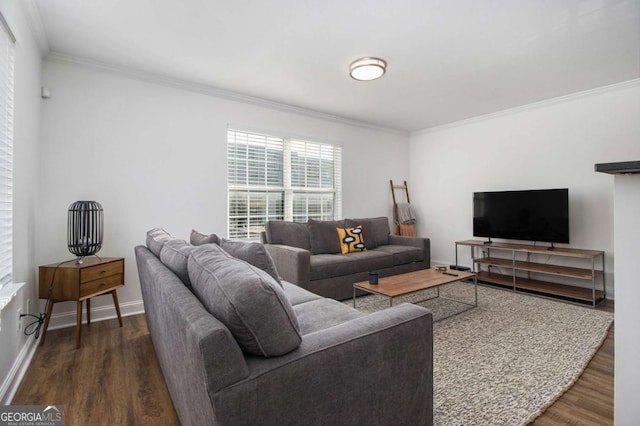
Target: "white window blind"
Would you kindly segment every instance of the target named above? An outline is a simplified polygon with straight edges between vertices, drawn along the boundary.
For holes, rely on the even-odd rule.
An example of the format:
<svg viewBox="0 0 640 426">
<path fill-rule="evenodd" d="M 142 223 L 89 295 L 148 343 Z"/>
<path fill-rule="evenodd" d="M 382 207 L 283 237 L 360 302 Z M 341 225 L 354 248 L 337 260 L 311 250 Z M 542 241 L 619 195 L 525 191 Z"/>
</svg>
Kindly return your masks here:
<svg viewBox="0 0 640 426">
<path fill-rule="evenodd" d="M 267 220 L 284 220 L 305 222 L 309 219 L 327 220 L 336 219 L 341 216 L 341 150 L 340 146 L 228 129 L 228 215 L 229 237 L 233 239 L 257 239 Z"/>
<path fill-rule="evenodd" d="M 330 220 L 339 218 L 341 214 L 341 164 L 340 160 L 341 154 L 340 146 L 336 146 L 295 140 L 290 140 L 291 162 L 291 183 L 292 207 L 289 221 L 306 221 L 310 218 L 320 220 Z"/>
<path fill-rule="evenodd" d="M 0 288 L 12 282 L 12 237 L 13 229 L 12 225 L 13 167 L 13 107 L 14 63 L 14 49 L 15 39 L 2 15 L 0 14 L 0 149 Z"/>
</svg>

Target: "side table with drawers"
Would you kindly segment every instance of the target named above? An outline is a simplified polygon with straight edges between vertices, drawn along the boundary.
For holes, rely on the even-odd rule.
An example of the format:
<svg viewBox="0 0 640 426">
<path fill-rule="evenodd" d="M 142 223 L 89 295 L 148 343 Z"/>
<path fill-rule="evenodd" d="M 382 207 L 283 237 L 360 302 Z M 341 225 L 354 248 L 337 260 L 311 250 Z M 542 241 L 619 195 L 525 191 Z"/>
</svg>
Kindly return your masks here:
<svg viewBox="0 0 640 426">
<path fill-rule="evenodd" d="M 124 258 L 86 257 L 80 264 L 73 260 L 68 262 L 39 266 L 39 297 L 47 300 L 50 286 L 54 286 L 47 307 L 45 323 L 40 344 L 44 344 L 48 327 L 54 304 L 58 302 L 77 301 L 77 315 L 76 348 L 80 348 L 82 315 L 82 304 L 86 300 L 86 310 L 87 324 L 90 324 L 90 298 L 111 292 L 119 323 L 122 328 L 122 320 L 116 290 L 124 286 Z"/>
</svg>

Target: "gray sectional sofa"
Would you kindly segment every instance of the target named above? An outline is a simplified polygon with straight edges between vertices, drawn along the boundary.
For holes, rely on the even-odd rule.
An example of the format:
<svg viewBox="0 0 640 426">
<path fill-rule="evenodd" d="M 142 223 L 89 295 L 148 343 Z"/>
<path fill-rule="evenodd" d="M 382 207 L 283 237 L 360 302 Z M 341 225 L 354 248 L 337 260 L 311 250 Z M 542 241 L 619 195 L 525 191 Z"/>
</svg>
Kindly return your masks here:
<svg viewBox="0 0 640 426">
<path fill-rule="evenodd" d="M 432 314 L 422 307 L 404 304 L 366 315 L 334 300 L 321 297 L 279 278 L 263 245 L 259 243 L 213 243 L 215 239 L 191 238 L 201 246 L 174 239 L 159 228 L 148 232 L 146 246 L 137 246 L 135 251 L 148 327 L 173 404 L 183 425 L 387 425 L 394 424 L 431 425 L 433 417 L 433 377 Z"/>
<path fill-rule="evenodd" d="M 262 235 L 262 241 L 273 258 L 280 275 L 286 280 L 319 295 L 339 300 L 353 297 L 353 283 L 368 279 L 368 272 L 378 272 L 381 277 L 430 268 L 430 241 L 426 238 L 390 235 L 389 221 L 385 216 L 377 218 L 347 219 L 336 221 L 320 221 L 310 220 L 306 223 L 279 221 L 266 222 L 265 231 Z M 366 251 L 355 253 L 342 254 L 336 228 L 353 228 L 361 225 Z"/>
</svg>

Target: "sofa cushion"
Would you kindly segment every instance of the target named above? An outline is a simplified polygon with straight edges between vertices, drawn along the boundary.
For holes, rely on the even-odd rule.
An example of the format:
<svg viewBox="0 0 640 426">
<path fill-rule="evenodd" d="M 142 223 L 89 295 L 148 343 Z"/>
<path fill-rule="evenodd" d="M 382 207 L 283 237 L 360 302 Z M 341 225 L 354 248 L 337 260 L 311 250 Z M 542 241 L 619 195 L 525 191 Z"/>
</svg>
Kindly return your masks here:
<svg viewBox="0 0 640 426">
<path fill-rule="evenodd" d="M 399 265 L 406 264 L 414 262 L 420 262 L 424 261 L 424 250 L 418 247 L 413 246 L 391 245 L 383 245 L 385 246 L 380 246 L 373 250 L 391 254 L 394 260 L 394 265 Z"/>
<path fill-rule="evenodd" d="M 219 244 L 225 251 L 234 257 L 243 260 L 256 267 L 268 273 L 278 284 L 282 285 L 273 260 L 270 254 L 268 253 L 263 244 L 256 242 L 230 241 L 231 240 L 222 239 Z"/>
<path fill-rule="evenodd" d="M 313 254 L 332 254 L 341 253 L 340 243 L 336 229 L 345 227 L 344 220 L 336 221 L 320 221 L 312 219 L 308 219 L 308 224 L 311 252 Z"/>
<path fill-rule="evenodd" d="M 365 251 L 356 253 L 344 254 L 324 254 L 311 256 L 310 261 L 310 280 L 316 280 L 343 276 L 363 272 L 368 272 L 390 267 L 394 266 L 394 260 L 391 254 L 378 251 Z"/>
<path fill-rule="evenodd" d="M 213 243 L 216 244 L 220 244 L 221 239 L 215 234 L 206 235 L 199 232 L 193 229 L 190 236 L 190 243 L 195 246 L 199 246 L 205 244 L 209 244 Z"/>
<path fill-rule="evenodd" d="M 249 354 L 268 357 L 283 355 L 297 348 L 301 342 L 300 330 L 295 313 L 282 288 L 265 272 L 245 262 L 233 257 L 214 243 L 196 248 L 189 257 L 188 269 L 194 292 L 209 312 L 226 325 L 242 349 Z"/>
<path fill-rule="evenodd" d="M 295 307 L 295 305 L 313 300 L 323 299 L 322 297 L 300 287 L 294 284 L 290 283 L 286 281 L 282 281 L 281 283 L 286 296 L 291 304 Z"/>
<path fill-rule="evenodd" d="M 364 316 L 364 314 L 342 303 L 332 299 L 320 298 L 322 299 L 309 301 L 305 303 L 298 304 L 294 307 L 300 326 L 301 334 L 304 335 L 338 325 L 353 319 Z"/>
<path fill-rule="evenodd" d="M 146 240 L 146 244 L 147 248 L 159 258 L 162 247 L 167 241 L 174 239 L 168 232 L 161 228 L 153 228 L 147 232 Z"/>
<path fill-rule="evenodd" d="M 340 243 L 341 253 L 345 254 L 357 252 L 366 251 L 366 248 L 362 233 L 362 226 L 358 226 L 354 228 L 336 228 L 338 236 Z"/>
<path fill-rule="evenodd" d="M 195 248 L 196 247 L 183 240 L 173 239 L 164 243 L 160 252 L 160 258 L 161 262 L 177 275 L 186 286 L 192 291 L 192 287 L 188 272 L 188 257 Z"/>
<path fill-rule="evenodd" d="M 386 217 L 378 217 L 374 218 L 350 219 L 345 219 L 345 226 L 350 227 L 356 227 L 361 224 L 363 228 L 363 235 L 368 249 L 372 249 L 382 245 L 389 244 L 389 238 L 390 232 L 388 218 Z"/>
<path fill-rule="evenodd" d="M 299 222 L 277 221 L 267 221 L 265 225 L 265 230 L 267 242 L 271 244 L 277 244 L 286 245 L 303 249 L 310 250 L 309 231 L 306 223 Z"/>
</svg>

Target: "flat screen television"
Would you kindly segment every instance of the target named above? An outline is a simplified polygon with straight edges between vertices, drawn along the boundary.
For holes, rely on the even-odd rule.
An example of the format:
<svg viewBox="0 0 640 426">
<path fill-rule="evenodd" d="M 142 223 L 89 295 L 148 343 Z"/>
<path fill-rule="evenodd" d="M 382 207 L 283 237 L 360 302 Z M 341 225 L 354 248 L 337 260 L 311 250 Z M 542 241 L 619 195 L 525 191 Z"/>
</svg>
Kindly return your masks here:
<svg viewBox="0 0 640 426">
<path fill-rule="evenodd" d="M 473 235 L 477 237 L 496 238 L 538 242 L 561 243 L 569 243 L 569 222 L 568 189 L 542 189 L 536 190 L 502 191 L 496 192 L 475 192 L 473 196 Z"/>
</svg>

